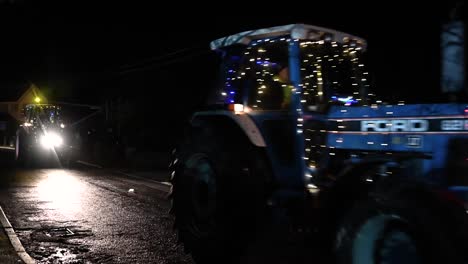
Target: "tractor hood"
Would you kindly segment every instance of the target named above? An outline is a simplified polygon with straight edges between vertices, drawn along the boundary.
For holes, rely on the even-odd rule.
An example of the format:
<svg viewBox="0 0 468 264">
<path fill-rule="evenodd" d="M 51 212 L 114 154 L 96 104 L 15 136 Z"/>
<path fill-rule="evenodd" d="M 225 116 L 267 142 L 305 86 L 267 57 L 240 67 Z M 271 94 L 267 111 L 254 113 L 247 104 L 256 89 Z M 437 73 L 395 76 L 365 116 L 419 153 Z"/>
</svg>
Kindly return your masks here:
<svg viewBox="0 0 468 264">
<path fill-rule="evenodd" d="M 375 152 L 393 154 L 397 153 L 412 152 L 425 153 L 433 159 L 419 163 L 423 172 L 439 176 L 447 175 L 445 168 L 455 167 L 454 171 L 465 172 L 468 167 L 468 104 L 416 104 L 414 105 L 390 105 L 367 107 L 333 107 L 328 117 L 327 141 L 331 151 L 349 150 L 364 153 L 370 153 Z"/>
</svg>

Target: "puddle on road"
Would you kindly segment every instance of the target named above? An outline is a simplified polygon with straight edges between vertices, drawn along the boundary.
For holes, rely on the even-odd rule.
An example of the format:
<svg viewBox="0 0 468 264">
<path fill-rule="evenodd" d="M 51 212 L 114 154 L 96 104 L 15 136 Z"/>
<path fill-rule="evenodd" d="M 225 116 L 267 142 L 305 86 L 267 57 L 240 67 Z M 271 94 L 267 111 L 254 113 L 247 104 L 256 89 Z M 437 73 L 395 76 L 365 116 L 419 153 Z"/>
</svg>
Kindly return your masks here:
<svg viewBox="0 0 468 264">
<path fill-rule="evenodd" d="M 58 263 L 69 264 L 88 263 L 78 257 L 79 252 L 75 253 L 73 249 L 61 247 L 50 247 L 46 248 L 41 246 L 31 254 L 37 261 L 37 263 Z"/>
<path fill-rule="evenodd" d="M 58 228 L 48 228 L 37 230 L 21 230 L 18 235 L 26 240 L 25 246 L 32 257 L 36 260 L 38 264 L 84 264 L 93 263 L 89 261 L 89 250 L 88 246 L 81 244 L 81 239 L 93 235 L 91 231 L 74 227 L 62 227 Z"/>
<path fill-rule="evenodd" d="M 38 264 L 85 264 L 92 263 L 87 260 L 87 254 L 89 253 L 89 249 L 85 246 L 81 245 L 77 245 L 71 244 L 69 245 L 61 243 L 51 242 L 40 242 L 38 243 L 33 243 L 28 250 L 31 256 L 36 260 Z"/>
</svg>

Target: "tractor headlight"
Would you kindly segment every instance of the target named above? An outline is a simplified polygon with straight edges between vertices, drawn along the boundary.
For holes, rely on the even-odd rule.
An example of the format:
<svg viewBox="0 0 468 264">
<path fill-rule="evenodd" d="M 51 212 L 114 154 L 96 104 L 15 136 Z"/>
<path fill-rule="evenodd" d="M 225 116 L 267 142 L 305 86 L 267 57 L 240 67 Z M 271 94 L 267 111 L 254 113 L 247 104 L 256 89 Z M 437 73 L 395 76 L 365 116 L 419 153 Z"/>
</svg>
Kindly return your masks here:
<svg viewBox="0 0 468 264">
<path fill-rule="evenodd" d="M 52 133 L 45 133 L 40 139 L 40 143 L 44 148 L 49 149 L 56 147 L 60 147 L 61 146 L 63 142 L 63 138 L 61 136 L 54 132 L 50 132 Z"/>
</svg>

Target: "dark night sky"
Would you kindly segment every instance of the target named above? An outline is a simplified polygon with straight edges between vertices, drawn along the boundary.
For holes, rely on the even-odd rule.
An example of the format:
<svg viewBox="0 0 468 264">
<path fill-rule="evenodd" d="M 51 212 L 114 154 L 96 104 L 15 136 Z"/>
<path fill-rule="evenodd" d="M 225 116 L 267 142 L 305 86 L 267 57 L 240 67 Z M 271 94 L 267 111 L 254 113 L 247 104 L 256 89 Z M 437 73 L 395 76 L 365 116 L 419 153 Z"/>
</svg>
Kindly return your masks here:
<svg viewBox="0 0 468 264">
<path fill-rule="evenodd" d="M 215 55 L 209 51 L 209 42 L 214 39 L 246 30 L 295 23 L 305 23 L 331 28 L 360 36 L 368 40 L 369 70 L 373 77 L 374 87 L 378 94 L 399 95 L 405 93 L 417 98 L 430 98 L 437 94 L 439 87 L 439 35 L 442 22 L 447 20 L 449 8 L 453 6 L 454 0 L 408 5 L 408 1 L 379 1 L 373 4 L 332 1 L 325 2 L 289 0 L 277 4 L 271 2 L 248 3 L 225 1 L 209 4 L 197 2 L 184 3 L 180 1 L 162 3 L 153 1 L 147 6 L 110 4 L 106 6 L 86 5 L 47 3 L 40 1 L 14 0 L 0 0 L 0 93 L 12 92 L 24 83 L 31 82 L 38 84 L 50 100 L 103 105 L 105 98 L 120 98 L 133 102 L 137 109 L 136 114 L 125 126 L 128 131 L 122 133 L 131 138 L 139 139 L 140 145 L 147 148 L 167 148 L 174 141 L 191 112 L 201 106 L 208 89 L 216 80 L 217 69 Z"/>
<path fill-rule="evenodd" d="M 262 7 L 243 6 L 239 3 L 231 3 L 234 7 L 192 5 L 186 6 L 182 3 L 164 6 L 122 6 L 116 7 L 37 5 L 33 6 L 26 1 L 1 4 L 0 29 L 0 69 L 2 73 L 0 79 L 1 90 L 14 88 L 16 83 L 31 81 L 37 83 L 52 97 L 61 100 L 96 103 L 101 102 L 103 97 L 113 94 L 129 97 L 146 97 L 150 94 L 156 98 L 164 96 L 163 105 L 180 100 L 181 104 L 187 104 L 189 100 L 200 100 L 197 90 L 203 90 L 216 74 L 213 64 L 208 62 L 214 59 L 207 53 L 210 40 L 244 30 L 293 23 L 308 23 L 348 32 L 365 38 L 369 41 L 370 70 L 374 75 L 378 89 L 388 91 L 438 89 L 438 76 L 439 30 L 441 23 L 447 16 L 447 9 L 453 3 L 438 3 L 408 6 L 392 1 L 375 4 L 342 4 L 336 1 L 327 3 L 290 1 L 280 6 L 273 6 L 273 14 Z M 157 60 L 153 59 L 183 49 L 188 49 L 180 54 Z M 186 99 L 180 97 L 181 93 L 188 93 Z M 122 73 L 123 68 L 131 71 Z"/>
</svg>

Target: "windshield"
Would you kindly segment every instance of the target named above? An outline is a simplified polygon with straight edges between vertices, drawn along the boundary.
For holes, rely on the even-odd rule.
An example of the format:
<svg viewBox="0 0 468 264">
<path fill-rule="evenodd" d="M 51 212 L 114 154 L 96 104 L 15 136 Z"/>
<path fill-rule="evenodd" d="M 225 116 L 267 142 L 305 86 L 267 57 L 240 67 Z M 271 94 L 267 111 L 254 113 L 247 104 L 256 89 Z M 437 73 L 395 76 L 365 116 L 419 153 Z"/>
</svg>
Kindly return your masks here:
<svg viewBox="0 0 468 264">
<path fill-rule="evenodd" d="M 289 105 L 292 86 L 288 83 L 288 43 L 289 39 L 283 38 L 274 39 L 258 40 L 253 42 L 243 50 L 241 55 L 232 55 L 226 58 L 227 62 L 223 64 L 222 73 L 222 82 L 220 91 L 218 93 L 216 101 L 226 104 L 241 103 L 246 103 L 252 110 L 279 110 L 286 111 Z"/>
<path fill-rule="evenodd" d="M 54 105 L 30 105 L 26 107 L 26 113 L 27 119 L 29 123 L 36 124 L 41 124 L 45 125 L 58 124 L 60 121 L 60 108 Z"/>
<path fill-rule="evenodd" d="M 311 110 L 319 103 L 334 103 L 347 106 L 364 104 L 367 97 L 366 92 L 369 86 L 367 79 L 368 74 L 364 69 L 364 65 L 362 61 L 362 47 L 352 44 L 343 44 L 335 42 L 316 41 L 314 42 L 309 41 L 301 43 L 301 72 L 303 93 L 302 96 L 302 101 L 305 107 Z"/>
</svg>

